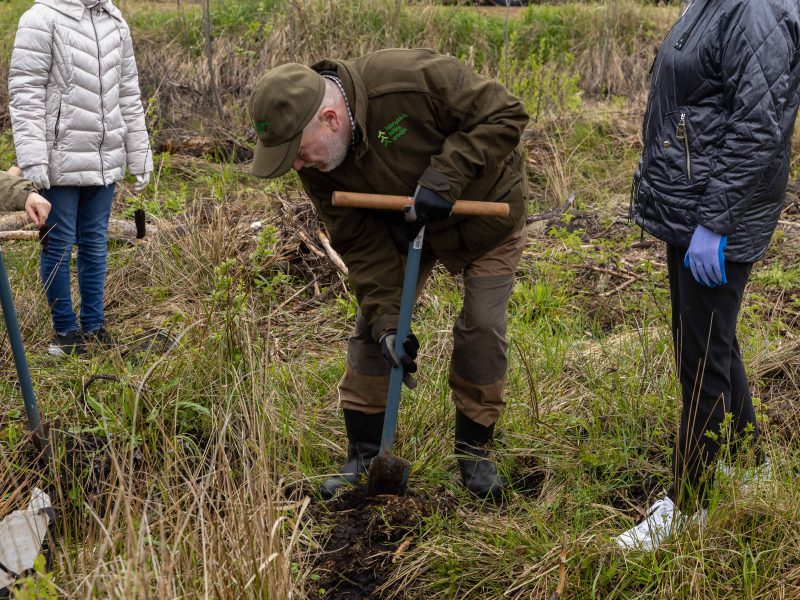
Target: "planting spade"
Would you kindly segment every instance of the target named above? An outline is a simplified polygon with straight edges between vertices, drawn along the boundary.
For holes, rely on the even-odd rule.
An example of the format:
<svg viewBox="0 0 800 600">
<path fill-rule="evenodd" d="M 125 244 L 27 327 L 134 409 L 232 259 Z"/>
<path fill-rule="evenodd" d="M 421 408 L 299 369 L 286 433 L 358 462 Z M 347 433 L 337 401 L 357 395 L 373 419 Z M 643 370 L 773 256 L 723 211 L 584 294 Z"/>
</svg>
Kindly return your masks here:
<svg viewBox="0 0 800 600">
<path fill-rule="evenodd" d="M 410 470 L 409 462 L 391 453 L 395 435 L 401 392 L 405 374 L 402 359 L 405 352 L 404 343 L 410 332 L 415 292 L 417 285 L 425 227 L 423 227 L 409 246 L 402 292 L 400 310 L 394 349 L 398 357 L 397 366 L 392 368 L 390 378 L 381 444 L 379 454 L 370 461 L 367 495 L 371 496 L 382 494 L 400 495 L 404 493 Z"/>
<path fill-rule="evenodd" d="M 3 314 L 23 397 L 29 428 L 33 434 L 33 440 L 38 450 L 46 455 L 49 450 L 48 439 L 41 422 L 36 398 L 33 388 L 27 359 L 25 353 L 6 269 L 1 250 L 0 252 L 0 304 Z M 17 170 L 9 170 L 9 173 L 18 174 Z"/>
<path fill-rule="evenodd" d="M 400 495 L 405 492 L 410 470 L 410 463 L 392 453 L 403 381 L 406 375 L 401 362 L 405 351 L 403 344 L 410 332 L 415 293 L 417 285 L 425 228 L 423 227 L 409 246 L 401 298 L 399 319 L 395 341 L 395 351 L 399 359 L 397 367 L 392 368 L 390 378 L 381 444 L 379 454 L 370 462 L 367 486 L 367 494 L 371 496 L 383 494 Z M 414 203 L 412 197 L 334 192 L 332 202 L 335 206 L 396 210 L 403 210 Z M 460 215 L 506 217 L 509 213 L 509 204 L 460 200 L 454 203 L 452 214 Z"/>
</svg>

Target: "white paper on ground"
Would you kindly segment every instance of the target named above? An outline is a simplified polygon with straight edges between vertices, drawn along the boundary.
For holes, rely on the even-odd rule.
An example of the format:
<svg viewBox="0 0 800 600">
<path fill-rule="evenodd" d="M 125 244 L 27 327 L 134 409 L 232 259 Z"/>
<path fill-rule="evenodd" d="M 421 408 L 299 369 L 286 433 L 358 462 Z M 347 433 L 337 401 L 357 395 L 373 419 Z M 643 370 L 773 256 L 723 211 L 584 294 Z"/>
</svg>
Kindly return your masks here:
<svg viewBox="0 0 800 600">
<path fill-rule="evenodd" d="M 31 497 L 27 510 L 19 510 L 12 513 L 0 522 L 0 563 L 5 569 L 0 568 L 0 589 L 11 586 L 16 579 L 6 570 L 18 575 L 29 569 L 33 568 L 35 559 L 39 552 L 51 520 L 50 515 L 51 501 L 49 496 L 38 488 L 34 488 Z"/>
</svg>

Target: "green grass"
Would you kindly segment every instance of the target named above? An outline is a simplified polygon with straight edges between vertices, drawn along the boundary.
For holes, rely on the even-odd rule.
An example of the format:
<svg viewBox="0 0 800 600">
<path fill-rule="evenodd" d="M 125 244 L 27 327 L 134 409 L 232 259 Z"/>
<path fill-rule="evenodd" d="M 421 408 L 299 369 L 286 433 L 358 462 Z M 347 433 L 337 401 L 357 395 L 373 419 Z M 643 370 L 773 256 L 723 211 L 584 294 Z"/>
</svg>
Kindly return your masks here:
<svg viewBox="0 0 800 600">
<path fill-rule="evenodd" d="M 496 459 L 515 489 L 502 507 L 483 506 L 462 489 L 452 453 L 454 411 L 447 384 L 452 324 L 460 309 L 463 281 L 437 268 L 419 302 L 413 326 L 422 343 L 418 389 L 403 394 L 396 452 L 412 461 L 411 488 L 432 510 L 395 527 L 414 542 L 381 572 L 388 579 L 375 598 L 552 598 L 559 584 L 560 555 L 565 548 L 564 599 L 768 599 L 800 595 L 800 499 L 794 480 L 800 464 L 797 364 L 800 269 L 797 225 L 782 225 L 767 256 L 754 270 L 738 332 L 778 479 L 755 496 L 744 496 L 737 481 L 719 479 L 707 527 L 691 527 L 654 554 L 620 554 L 608 541 L 631 524 L 668 483 L 679 393 L 673 366 L 664 257 L 660 245 L 638 247 L 639 233 L 626 225 L 629 178 L 638 157 L 642 90 L 599 100 L 590 93 L 588 60 L 598 52 L 596 38 L 608 13 L 606 4 L 531 6 L 512 20 L 511 72 L 538 117 L 529 130 L 530 213 L 547 211 L 574 199 L 570 209 L 532 223 L 510 303 L 507 408 L 498 424 Z M 251 179 L 245 166 L 213 155 L 196 157 L 158 153 L 154 183 L 138 198 L 123 182 L 113 211 L 122 218 L 141 205 L 164 231 L 139 243 L 110 245 L 107 308 L 110 329 L 122 340 L 121 348 L 82 359 L 56 360 L 45 354 L 50 318 L 40 289 L 36 244 L 18 241 L 4 247 L 42 415 L 60 424 L 57 471 L 33 465 L 12 364 L 4 351 L 0 367 L 0 517 L 26 502 L 15 490 L 46 484 L 59 510 L 50 566 L 31 577 L 22 597 L 55 597 L 50 578 L 64 596 L 131 597 L 304 597 L 320 587 L 319 559 L 333 525 L 314 495 L 319 481 L 338 468 L 347 447 L 335 389 L 345 367 L 346 342 L 357 304 L 328 260 L 305 247 L 296 233 L 303 231 L 318 248 L 317 222 L 294 174 L 270 183 Z M 404 5 L 394 21 L 394 2 L 344 3 L 303 2 L 298 9 L 310 28 L 298 60 L 332 47 L 342 57 L 389 42 L 436 46 L 471 61 L 484 72 L 501 73 L 504 17 L 461 8 Z M 253 73 L 256 43 L 288 28 L 284 3 L 211 3 L 221 41 L 241 48 L 228 68 Z M 179 39 L 172 61 L 195 61 L 197 22 L 197 6 L 122 4 L 145 54 L 152 40 Z M 623 1 L 614 30 L 622 51 L 634 54 L 658 37 L 674 7 L 643 7 Z M 188 107 L 159 98 L 151 112 L 154 139 L 177 124 L 214 123 L 207 105 L 175 120 L 157 106 Z M 529 80 L 533 65 L 564 77 L 543 96 Z M 228 91 L 225 96 L 234 124 L 242 113 L 243 91 Z M 0 135 L 0 166 L 7 167 L 14 155 L 8 132 Z M 26 2 L 0 3 L 0 22 L 8 24 Z M 160 331 L 169 335 L 165 343 L 150 350 L 139 338 Z M 99 380 L 82 390 L 94 375 L 112 375 L 116 380 Z M 392 512 L 385 506 L 379 530 L 386 527 Z M 155 82 L 157 73 L 147 70 L 142 79 Z"/>
</svg>

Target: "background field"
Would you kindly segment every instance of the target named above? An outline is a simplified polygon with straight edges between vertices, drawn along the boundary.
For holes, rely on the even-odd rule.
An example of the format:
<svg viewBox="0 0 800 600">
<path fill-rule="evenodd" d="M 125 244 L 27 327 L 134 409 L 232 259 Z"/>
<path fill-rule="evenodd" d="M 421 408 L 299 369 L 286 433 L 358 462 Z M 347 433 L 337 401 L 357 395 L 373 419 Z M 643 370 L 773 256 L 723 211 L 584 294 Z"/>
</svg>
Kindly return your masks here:
<svg viewBox="0 0 800 600">
<path fill-rule="evenodd" d="M 36 243 L 3 243 L 43 416 L 56 433 L 56 455 L 48 466 L 39 465 L 25 432 L 24 413 L 5 336 L 0 361 L 0 517 L 26 503 L 31 485 L 44 486 L 51 493 L 60 517 L 47 544 L 46 560 L 18 591 L 20 597 L 174 598 L 532 598 L 753 599 L 800 598 L 800 492 L 795 482 L 800 465 L 800 253 L 800 209 L 795 158 L 785 212 L 766 259 L 754 270 L 738 330 L 776 479 L 757 494 L 746 495 L 736 480 L 720 478 L 707 527 L 692 527 L 653 554 L 619 554 L 608 540 L 641 518 L 643 508 L 668 485 L 670 449 L 677 425 L 677 389 L 672 360 L 663 246 L 627 224 L 630 177 L 640 151 L 640 126 L 653 54 L 679 8 L 629 0 L 541 5 L 511 10 L 384 0 L 209 1 L 211 40 L 203 33 L 204 2 L 117 0 L 133 29 L 156 165 L 155 181 L 142 196 L 133 196 L 131 182 L 120 184 L 113 216 L 125 219 L 142 206 L 158 232 L 135 244 L 112 244 L 109 260 L 107 323 L 122 345 L 87 359 L 56 360 L 45 354 L 51 326 L 38 279 Z M 528 109 L 529 242 L 519 268 L 510 314 L 511 361 L 506 411 L 498 425 L 497 458 L 514 491 L 501 506 L 482 505 L 461 489 L 452 452 L 454 410 L 446 388 L 451 326 L 459 309 L 461 281 L 437 269 L 417 308 L 414 327 L 422 343 L 420 387 L 403 397 L 397 453 L 413 461 L 409 497 L 366 501 L 358 492 L 326 505 L 316 497 L 316 485 L 341 463 L 346 443 L 335 391 L 356 306 L 345 279 L 326 254 L 315 216 L 294 175 L 268 183 L 248 176 L 252 140 L 244 102 L 263 70 L 289 60 L 307 63 L 326 56 L 346 58 L 388 46 L 429 47 L 457 56 L 487 76 L 497 77 L 523 99 Z M 14 164 L 5 81 L 17 19 L 29 1 L 0 1 L 0 165 Z"/>
</svg>

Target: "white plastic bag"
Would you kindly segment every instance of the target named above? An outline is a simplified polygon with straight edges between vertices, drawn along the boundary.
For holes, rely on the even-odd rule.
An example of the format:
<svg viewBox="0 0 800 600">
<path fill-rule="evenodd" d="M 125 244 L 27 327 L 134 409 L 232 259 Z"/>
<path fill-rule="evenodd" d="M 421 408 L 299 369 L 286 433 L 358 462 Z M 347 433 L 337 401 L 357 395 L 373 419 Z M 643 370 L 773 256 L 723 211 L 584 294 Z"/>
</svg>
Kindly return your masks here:
<svg viewBox="0 0 800 600">
<path fill-rule="evenodd" d="M 33 568 L 35 559 L 39 553 L 53 515 L 50 497 L 39 488 L 34 488 L 31 497 L 27 510 L 19 510 L 12 513 L 0 522 L 0 589 L 10 587 L 15 581 L 17 576 L 29 569 Z"/>
</svg>

